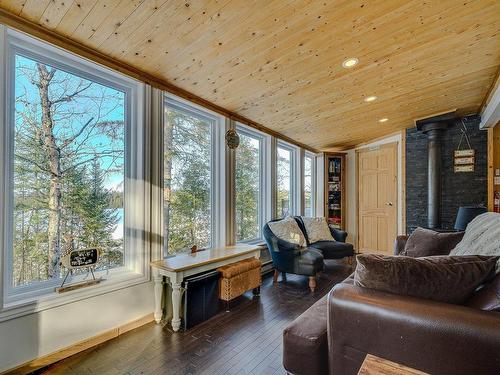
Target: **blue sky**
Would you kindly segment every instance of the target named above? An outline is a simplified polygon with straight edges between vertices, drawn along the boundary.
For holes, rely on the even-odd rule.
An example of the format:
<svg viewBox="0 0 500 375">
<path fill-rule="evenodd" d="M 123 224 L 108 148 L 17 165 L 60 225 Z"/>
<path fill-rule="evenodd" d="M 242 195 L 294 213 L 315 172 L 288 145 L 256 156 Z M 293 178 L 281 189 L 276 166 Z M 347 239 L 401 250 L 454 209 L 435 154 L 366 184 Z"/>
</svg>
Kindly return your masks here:
<svg viewBox="0 0 500 375">
<path fill-rule="evenodd" d="M 95 129 L 91 132 L 88 131 L 94 123 L 108 121 L 124 121 L 124 106 L 125 94 L 112 88 L 101 85 L 62 71 L 58 69 L 53 79 L 54 84 L 50 88 L 49 95 L 51 100 L 56 100 L 62 96 L 64 92 L 72 93 L 82 86 L 85 87 L 91 83 L 90 87 L 77 97 L 74 101 L 60 104 L 57 111 L 54 115 L 55 123 L 55 134 L 60 138 L 66 138 L 78 132 L 92 118 L 91 124 L 87 129 L 76 141 L 79 142 L 88 136 L 87 145 L 98 153 L 107 150 L 117 150 L 124 149 L 123 137 L 124 129 L 116 133 L 117 138 L 122 139 L 115 139 Z M 30 125 L 18 114 L 30 111 L 34 113 L 34 118 L 40 122 L 41 112 L 39 106 L 40 100 L 38 89 L 28 78 L 26 72 L 36 74 L 36 63 L 32 60 L 17 54 L 16 59 L 16 80 L 15 87 L 16 103 L 16 131 L 26 131 Z M 113 157 L 101 156 L 99 160 L 102 168 L 106 170 L 113 169 L 123 169 L 123 158 L 113 161 Z M 113 173 L 108 173 L 106 180 L 106 188 L 115 189 L 123 183 L 123 171 L 118 171 Z M 81 161 L 92 158 L 87 152 L 80 157 Z M 20 101 L 21 98 L 25 98 L 29 105 Z M 68 117 L 60 114 L 73 113 Z M 104 97 L 112 100 L 100 100 Z"/>
<path fill-rule="evenodd" d="M 49 91 L 50 100 L 54 102 L 63 96 L 73 93 L 82 88 L 86 88 L 82 93 L 74 97 L 72 101 L 58 103 L 53 115 L 55 124 L 54 133 L 60 146 L 63 140 L 75 135 L 90 121 L 90 125 L 86 129 L 67 150 L 77 153 L 76 162 L 82 162 L 93 159 L 93 153 L 114 152 L 116 156 L 100 156 L 99 161 L 101 167 L 105 172 L 105 185 L 108 190 L 123 191 L 124 165 L 123 153 L 124 149 L 124 126 L 117 126 L 110 131 L 111 127 L 99 129 L 95 124 L 110 121 L 125 121 L 125 94 L 117 90 L 79 77 L 58 69 L 53 78 Z M 33 130 L 39 126 L 41 117 L 40 98 L 37 86 L 30 80 L 29 76 L 38 77 L 36 61 L 16 54 L 15 66 L 16 70 L 15 88 L 16 106 L 15 126 L 16 134 L 25 136 L 32 135 Z M 123 214 L 120 213 L 121 221 L 113 235 L 115 239 L 123 236 Z M 120 156 L 116 157 L 118 151 L 122 152 Z M 81 146 L 77 148 L 78 144 L 86 146 Z"/>
</svg>

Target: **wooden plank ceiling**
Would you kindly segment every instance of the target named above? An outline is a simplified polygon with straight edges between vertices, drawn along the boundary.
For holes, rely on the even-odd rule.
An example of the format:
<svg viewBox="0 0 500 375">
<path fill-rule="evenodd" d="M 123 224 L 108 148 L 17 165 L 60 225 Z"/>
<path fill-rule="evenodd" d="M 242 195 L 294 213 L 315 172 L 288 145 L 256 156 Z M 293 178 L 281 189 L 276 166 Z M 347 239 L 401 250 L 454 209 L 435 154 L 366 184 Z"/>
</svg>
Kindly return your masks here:
<svg viewBox="0 0 500 375">
<path fill-rule="evenodd" d="M 0 7 L 4 9 L 175 85 L 226 109 L 239 114 L 298 141 L 320 150 L 351 146 L 413 126 L 413 119 L 457 107 L 461 115 L 478 111 L 498 71 L 500 60 L 500 2 L 496 0 L 428 0 L 414 1 L 392 0 L 312 0 L 294 1 L 272 0 L 184 0 L 0 0 Z M 359 64 L 351 69 L 344 69 L 341 62 L 350 57 L 359 58 Z M 373 95 L 379 98 L 367 104 L 363 98 Z M 389 119 L 384 124 L 377 121 L 384 117 Z"/>
</svg>

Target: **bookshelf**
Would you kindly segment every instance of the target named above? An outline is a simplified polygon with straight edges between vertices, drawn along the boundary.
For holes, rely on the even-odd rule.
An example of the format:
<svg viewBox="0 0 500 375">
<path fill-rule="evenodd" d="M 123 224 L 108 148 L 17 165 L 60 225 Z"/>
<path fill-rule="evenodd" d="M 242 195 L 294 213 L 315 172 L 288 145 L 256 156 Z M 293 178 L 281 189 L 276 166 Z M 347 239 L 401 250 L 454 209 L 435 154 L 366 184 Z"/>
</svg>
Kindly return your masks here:
<svg viewBox="0 0 500 375">
<path fill-rule="evenodd" d="M 341 153 L 324 153 L 325 167 L 325 216 L 330 226 L 335 228 L 344 230 L 346 221 L 345 212 L 346 199 L 345 194 L 345 181 L 346 161 L 345 154 Z"/>
</svg>

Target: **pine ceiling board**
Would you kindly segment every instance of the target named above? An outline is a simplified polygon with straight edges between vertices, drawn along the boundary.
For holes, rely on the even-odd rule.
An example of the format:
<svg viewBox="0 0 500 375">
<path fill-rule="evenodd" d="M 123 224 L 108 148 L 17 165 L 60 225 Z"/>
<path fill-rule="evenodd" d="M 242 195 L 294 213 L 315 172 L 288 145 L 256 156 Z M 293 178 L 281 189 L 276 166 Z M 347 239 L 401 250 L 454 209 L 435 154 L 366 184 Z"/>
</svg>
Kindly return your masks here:
<svg viewBox="0 0 500 375">
<path fill-rule="evenodd" d="M 340 130 L 352 128 L 352 125 L 361 119 L 369 128 L 370 124 L 379 126 L 378 119 L 386 115 L 391 120 L 383 124 L 384 127 L 391 126 L 402 126 L 397 121 L 393 121 L 399 116 L 406 116 L 410 119 L 421 117 L 429 113 L 433 113 L 437 112 L 433 107 L 437 105 L 444 105 L 451 100 L 456 101 L 462 100 L 466 103 L 471 102 L 476 109 L 480 102 L 476 99 L 481 97 L 488 89 L 488 85 L 495 75 L 495 68 L 490 68 L 480 72 L 484 78 L 480 80 L 472 80 L 466 81 L 459 77 L 450 82 L 455 87 L 455 91 L 451 91 L 445 86 L 436 84 L 426 88 L 422 95 L 416 94 L 396 97 L 388 102 L 380 102 L 365 103 L 363 112 L 354 107 L 340 114 L 331 114 L 326 110 L 325 117 L 316 123 L 318 128 L 332 126 L 327 124 L 334 122 L 338 122 L 337 128 Z M 429 100 L 427 94 L 434 93 L 433 101 Z M 464 78 L 475 77 L 474 73 Z M 467 114 L 472 112 L 464 111 L 461 109 L 462 113 Z M 294 128 L 289 128 L 293 131 L 298 130 Z M 279 125 L 286 127 L 284 123 Z M 361 132 L 367 129 L 360 129 Z M 304 124 L 309 123 L 304 120 Z M 322 132 L 327 129 L 321 129 Z"/>
<path fill-rule="evenodd" d="M 55 29 L 62 19 L 66 14 L 70 8 L 74 1 L 75 0 L 52 0 L 47 7 L 40 18 L 39 23 L 43 26 L 49 29 Z"/>
<path fill-rule="evenodd" d="M 249 32 L 239 26 L 237 35 L 233 34 L 231 40 L 218 49 L 205 49 L 197 48 L 203 55 L 197 55 L 197 59 L 208 62 L 212 61 L 210 65 L 205 64 L 205 69 L 212 72 L 220 66 L 220 60 L 224 58 L 225 50 L 227 55 L 226 61 L 230 60 L 230 56 L 235 56 L 240 63 L 234 70 L 234 75 L 241 80 L 252 74 L 256 76 L 263 76 L 267 73 L 271 73 L 275 80 L 279 79 L 283 61 L 288 60 L 297 64 L 305 74 L 304 63 L 316 53 L 309 45 L 311 41 L 318 41 L 320 47 L 326 43 L 335 47 L 337 37 L 351 31 L 352 27 L 351 22 L 336 22 L 334 27 L 329 22 L 327 13 L 322 2 L 313 2 L 311 7 L 295 9 L 289 6 L 287 11 L 294 10 L 288 17 L 277 17 L 271 13 L 270 17 L 251 24 Z M 359 7 L 359 2 L 349 1 L 345 7 L 336 8 L 335 18 L 346 18 L 351 14 L 352 21 L 356 20 L 352 15 Z M 377 8 L 377 15 L 371 15 L 376 17 L 395 6 L 394 2 L 400 5 L 401 1 L 382 1 Z M 340 64 L 349 54 L 343 52 L 343 56 L 338 56 L 337 63 L 328 60 L 328 65 L 333 65 L 340 70 Z M 270 30 L 254 39 L 248 38 L 251 30 Z M 188 79 L 182 71 L 174 71 L 174 75 Z M 237 80 L 230 85 L 237 85 Z M 219 89 L 224 88 L 224 81 L 222 85 Z M 214 53 L 220 55 L 215 58 Z M 245 56 L 244 61 L 240 56 Z"/>
<path fill-rule="evenodd" d="M 97 30 L 95 35 L 99 36 L 99 40 L 96 39 L 90 40 L 93 46 L 105 50 L 112 46 L 122 45 L 123 41 L 128 39 L 131 35 L 135 34 L 136 30 L 142 25 L 148 22 L 148 19 L 162 8 L 169 0 L 147 0 L 141 2 L 133 12 L 128 15 L 125 19 L 121 20 L 111 19 L 107 22 L 104 22 L 103 25 L 112 25 L 114 28 L 112 32 Z"/>
<path fill-rule="evenodd" d="M 475 64 L 478 58 L 472 57 L 462 59 L 458 65 L 443 73 L 435 74 L 424 72 L 402 70 L 399 75 L 395 70 L 391 75 L 381 76 L 380 80 L 373 76 L 365 85 L 354 86 L 354 90 L 344 89 L 347 93 L 345 98 L 338 99 L 333 104 L 328 96 L 325 101 L 322 97 L 312 98 L 304 89 L 302 103 L 296 103 L 279 107 L 271 104 L 253 107 L 246 112 L 252 117 L 266 116 L 269 121 L 276 124 L 276 129 L 282 131 L 286 128 L 292 128 L 289 121 L 290 117 L 299 124 L 304 121 L 309 121 L 316 116 L 323 117 L 334 115 L 343 115 L 344 112 L 353 110 L 363 112 L 368 108 L 376 108 L 383 105 L 383 109 L 389 112 L 386 115 L 390 117 L 391 101 L 399 100 L 404 102 L 414 95 L 425 96 L 432 102 L 435 92 L 435 87 L 442 86 L 445 90 L 452 91 L 457 90 L 454 83 L 457 77 L 460 82 L 469 72 L 475 76 L 477 70 Z M 382 86 L 384 92 L 375 103 L 364 103 L 362 97 L 356 95 L 356 90 L 365 91 L 364 87 Z M 482 65 L 486 67 L 491 67 L 493 72 L 498 66 L 492 62 L 490 57 Z M 399 78 L 404 75 L 410 80 L 414 86 L 405 85 Z M 273 103 L 283 103 L 280 99 Z M 351 100 L 352 96 L 358 100 Z M 441 60 L 436 60 L 438 64 Z"/>
<path fill-rule="evenodd" d="M 453 75 L 462 75 L 466 72 L 475 71 L 480 67 L 497 66 L 500 59 L 500 53 L 492 55 L 489 51 L 498 50 L 498 43 L 495 39 L 479 37 L 475 34 L 469 34 L 468 36 L 458 39 L 451 35 L 445 35 L 440 39 L 440 43 L 435 43 L 392 56 L 390 60 L 380 62 L 373 66 L 366 66 L 360 67 L 354 79 L 349 75 L 345 75 L 337 79 L 321 83 L 323 89 L 319 90 L 315 85 L 307 85 L 300 88 L 300 101 L 290 104 L 291 110 L 296 111 L 302 107 L 316 106 L 316 110 L 323 111 L 322 105 L 315 105 L 329 103 L 339 107 L 353 102 L 362 103 L 363 96 L 379 94 L 381 99 L 385 96 L 395 95 L 420 89 L 437 80 L 444 80 Z M 472 52 L 451 58 L 448 47 L 455 47 L 460 50 L 464 43 L 468 44 Z M 287 103 L 276 96 L 274 102 L 261 97 L 256 103 L 263 102 L 263 107 L 267 104 L 272 106 L 278 103 Z M 285 107 L 281 107 L 278 114 L 267 113 L 268 118 L 272 119 L 281 115 L 286 115 Z M 286 89 L 291 90 L 297 89 L 292 85 L 288 85 Z M 429 50 L 436 51 L 428 58 Z M 406 85 L 404 81 L 411 81 L 413 85 Z M 373 74 L 372 69 L 377 69 L 377 74 Z M 333 96 L 326 95 L 329 89 Z M 310 82 L 315 82 L 313 75 Z M 285 90 L 281 95 L 287 95 Z M 336 99 L 333 103 L 329 99 Z"/>
<path fill-rule="evenodd" d="M 298 13 L 303 13 L 303 7 L 310 2 L 299 2 L 297 6 L 292 6 L 287 2 L 268 2 L 256 1 L 258 11 L 252 17 L 248 17 L 256 7 L 249 3 L 243 8 L 233 1 L 218 13 L 211 24 L 207 25 L 208 29 L 199 28 L 197 34 L 190 35 L 189 44 L 185 46 L 183 40 L 176 40 L 172 42 L 177 43 L 179 51 L 178 59 L 179 63 L 174 65 L 172 69 L 173 74 L 180 79 L 184 79 L 183 73 L 192 67 L 184 62 L 191 61 L 193 56 L 204 64 L 204 71 L 210 71 L 211 66 L 220 66 L 222 62 L 230 65 L 236 62 L 242 63 L 243 58 L 249 58 L 253 56 L 252 46 L 258 47 L 258 51 L 262 52 L 275 49 L 275 43 L 272 39 L 279 30 L 289 29 L 288 23 L 301 22 L 304 27 L 308 19 L 294 17 Z M 260 30 L 261 38 L 252 38 L 252 33 L 256 30 Z M 270 30 L 266 35 L 261 30 Z M 238 23 L 234 23 L 233 19 L 238 19 Z M 269 43 L 263 43 L 264 38 Z M 236 60 L 231 62 L 231 57 Z"/>
<path fill-rule="evenodd" d="M 121 39 L 120 43 L 114 43 L 106 47 L 107 54 L 118 59 L 124 59 L 124 61 L 128 61 L 133 65 L 132 61 L 127 60 L 123 57 L 129 52 L 135 56 L 139 56 L 138 49 L 145 48 L 145 44 L 148 44 L 148 40 L 155 40 L 156 46 L 156 51 L 161 51 L 169 45 L 170 41 L 161 39 L 156 37 L 159 30 L 173 22 L 172 18 L 176 17 L 180 9 L 185 8 L 185 4 L 180 1 L 166 1 L 160 8 L 150 15 L 150 17 L 137 28 L 129 37 Z M 143 65 L 144 61 L 137 62 L 137 65 Z M 149 69 L 147 63 L 145 69 Z"/>
<path fill-rule="evenodd" d="M 234 1 L 223 0 L 214 2 L 217 6 L 208 11 L 203 7 L 180 7 L 181 15 L 175 17 L 172 23 L 166 24 L 153 33 L 148 34 L 146 38 L 138 41 L 131 49 L 127 50 L 121 55 L 128 60 L 138 62 L 146 59 L 151 62 L 151 74 L 160 73 L 154 68 L 158 66 L 158 59 L 174 69 L 179 62 L 184 67 L 188 62 L 191 67 L 193 65 L 192 57 L 186 53 L 192 48 L 195 43 L 198 46 L 197 42 L 202 41 L 201 46 L 196 48 L 212 49 L 214 44 L 218 44 L 219 34 L 223 32 L 229 27 L 234 27 L 234 19 L 226 16 L 235 5 Z M 146 43 L 150 40 L 168 40 L 169 42 L 166 49 L 169 53 L 166 60 L 164 55 L 159 55 L 155 53 L 155 45 L 152 43 Z M 197 28 L 202 31 L 200 35 L 193 35 L 192 31 L 195 29 L 198 24 L 207 25 L 207 28 Z M 245 3 L 244 9 L 251 11 L 253 5 L 256 1 Z M 236 4 L 238 9 L 242 9 L 240 5 Z M 164 70 L 162 63 L 159 67 Z M 175 81 L 176 75 L 171 79 Z M 214 23 L 217 27 L 213 28 Z M 181 34 L 185 37 L 180 38 Z"/>
<path fill-rule="evenodd" d="M 95 47 L 101 45 L 114 31 L 118 27 L 137 11 L 137 10 L 141 4 L 144 4 L 144 0 L 129 0 L 126 7 L 120 6 L 115 7 L 111 13 L 105 18 L 96 30 L 88 40 L 89 45 Z"/>
<path fill-rule="evenodd" d="M 423 117 L 431 113 L 435 113 L 445 107 L 452 100 L 460 106 L 459 114 L 470 114 L 476 112 L 481 103 L 477 99 L 478 95 L 484 95 L 487 91 L 486 85 L 478 86 L 468 86 L 464 85 L 456 89 L 463 91 L 463 94 L 454 98 L 450 98 L 447 90 L 437 90 L 435 99 L 431 102 L 417 98 L 407 98 L 403 105 L 395 106 L 389 111 L 383 107 L 376 108 L 372 106 L 362 113 L 354 110 L 341 116 L 330 116 L 319 119 L 313 119 L 309 122 L 305 120 L 303 127 L 310 126 L 315 123 L 315 128 L 325 136 L 321 141 L 323 146 L 330 142 L 342 140 L 346 142 L 350 141 L 349 134 L 356 133 L 362 135 L 367 131 L 378 128 L 396 130 L 402 129 L 409 126 L 401 126 L 416 118 Z M 305 135 L 301 137 L 302 141 L 309 143 L 314 147 L 318 147 L 322 144 L 314 140 L 315 134 L 310 135 Z M 289 136 L 293 138 L 293 136 L 301 133 L 302 129 L 298 128 L 288 129 Z M 330 139 L 328 131 L 335 130 L 337 136 L 333 139 Z M 386 116 L 390 119 L 384 123 L 379 123 L 377 120 Z M 353 126 L 353 124 L 365 124 L 362 128 Z M 281 127 L 277 127 L 279 132 Z"/>
<path fill-rule="evenodd" d="M 303 69 L 304 63 L 303 59 L 297 59 L 297 63 L 287 62 L 285 69 L 279 69 L 277 73 L 270 77 L 264 76 L 270 87 L 276 87 L 281 83 L 277 80 L 283 75 L 284 82 L 287 86 L 287 93 L 307 86 L 307 82 L 312 81 L 317 82 L 322 79 L 334 85 L 338 77 L 347 76 L 351 79 L 351 71 L 342 70 L 341 63 L 342 59 L 334 63 L 328 58 L 320 57 L 317 61 L 316 68 L 312 74 L 310 69 Z M 357 55 L 365 66 L 382 62 L 387 59 L 390 53 L 401 53 L 403 48 L 401 44 L 394 43 L 390 45 L 392 50 L 388 52 L 388 48 L 380 49 L 377 44 L 372 41 L 364 44 L 369 47 L 372 51 L 363 51 L 360 44 L 360 52 Z M 427 42 L 436 38 L 435 32 L 429 31 L 428 27 L 422 26 L 419 34 L 407 41 L 404 46 L 404 50 L 410 50 L 414 48 L 419 44 Z M 391 19 L 388 24 L 381 28 L 379 24 L 377 28 L 382 34 L 380 40 L 387 40 L 386 37 L 394 38 L 397 34 L 398 30 L 402 30 L 401 34 L 405 36 L 409 36 L 405 29 L 401 28 L 401 24 Z M 218 92 L 222 95 L 226 94 L 226 89 L 230 88 L 233 83 L 227 84 L 218 85 Z M 372 33 L 372 27 L 370 26 L 366 29 L 357 31 L 361 34 L 356 38 L 361 40 L 368 33 Z M 353 45 L 359 45 L 359 41 L 355 39 L 344 40 L 342 44 Z M 236 74 L 242 80 L 244 80 L 247 72 L 239 72 Z M 263 67 L 264 71 L 272 70 L 274 63 Z M 331 47 L 330 50 L 335 49 L 335 43 L 328 43 Z M 320 51 L 320 56 L 324 56 L 329 51 Z M 327 42 L 324 38 L 320 38 L 322 43 Z M 422 41 L 421 34 L 427 37 Z M 237 85 L 240 81 L 236 80 L 233 85 Z M 315 50 L 319 46 L 311 46 Z M 403 14 L 404 20 L 408 17 Z M 249 67 L 253 64 L 245 64 Z M 233 99 L 243 99 L 241 97 Z M 460 23 L 460 20 L 454 23 Z M 271 81 L 268 79 L 275 79 Z"/>
<path fill-rule="evenodd" d="M 0 0 L 0 7 L 15 14 L 19 14 L 22 10 L 23 7 L 26 0 Z"/>
<path fill-rule="evenodd" d="M 83 22 L 97 2 L 97 0 L 75 0 L 61 21 L 54 30 L 63 35 L 71 35 L 82 22 Z"/>
<path fill-rule="evenodd" d="M 391 114 L 388 115 L 389 121 L 380 124 L 377 119 L 382 118 L 387 112 L 380 109 L 374 109 L 370 108 L 369 113 L 374 113 L 373 117 L 369 114 L 354 111 L 350 114 L 340 117 L 333 116 L 333 117 L 316 122 L 315 128 L 319 133 L 324 134 L 335 131 L 337 136 L 328 143 L 322 140 L 321 142 L 315 140 L 314 136 L 303 135 L 302 141 L 315 147 L 328 148 L 340 145 L 345 146 L 352 146 L 361 143 L 360 139 L 366 138 L 366 134 L 376 134 L 370 139 L 377 138 L 377 133 L 384 132 L 389 133 L 409 127 L 414 125 L 401 126 L 402 124 L 413 123 L 413 119 L 425 116 L 439 111 L 446 107 L 450 103 L 450 99 L 446 96 L 448 92 L 445 88 L 437 91 L 433 102 L 422 102 L 415 97 L 413 101 L 409 99 L 391 110 Z M 454 101 L 461 109 L 457 112 L 461 115 L 474 114 L 481 103 L 476 99 L 487 92 L 486 84 L 475 86 L 471 85 L 458 86 L 458 91 L 465 93 L 459 96 Z M 352 126 L 352 124 L 361 124 L 364 126 Z"/>
<path fill-rule="evenodd" d="M 23 17 L 31 21 L 38 23 L 40 22 L 40 18 L 51 1 L 52 0 L 25 0 L 25 3 L 21 10 L 19 14 Z"/>
<path fill-rule="evenodd" d="M 245 12 L 239 13 L 235 17 L 239 19 L 237 30 L 245 30 L 247 36 L 245 42 L 237 42 L 235 46 L 230 44 L 237 38 L 233 23 L 227 14 L 235 11 L 228 7 L 222 8 L 215 14 L 176 40 L 175 36 L 177 30 L 166 37 L 173 41 L 170 50 L 174 52 L 175 59 L 165 61 L 153 55 L 153 70 L 159 73 L 171 70 L 175 81 L 182 81 L 191 76 L 176 72 L 187 70 L 195 71 L 197 66 L 203 67 L 203 71 L 211 72 L 210 68 L 214 64 L 220 68 L 222 59 L 225 67 L 234 67 L 244 62 L 242 57 L 248 48 L 246 44 L 252 39 L 257 42 L 254 34 L 255 26 L 244 14 L 253 10 L 249 5 Z M 294 10 L 284 2 L 280 4 L 270 3 L 268 7 L 259 7 L 259 14 L 266 14 L 268 18 L 275 18 L 274 13 L 278 12 L 282 13 Z M 203 58 L 198 54 L 204 51 L 209 51 L 216 55 L 210 58 Z M 223 59 L 214 57 L 219 55 L 220 51 L 229 51 L 229 55 Z M 212 72 L 205 75 L 208 81 L 213 82 L 214 76 Z M 210 26 L 214 32 L 206 32 L 209 23 L 216 23 L 217 27 Z M 225 72 L 225 79 L 231 80 L 232 70 Z M 184 60 L 192 61 L 192 65 L 178 64 Z M 190 84 L 196 86 L 200 79 L 191 80 Z M 213 33 L 217 35 L 213 41 L 210 35 Z M 237 11 L 242 11 L 239 6 Z M 220 17 L 225 21 L 221 22 Z"/>
<path fill-rule="evenodd" d="M 297 90 L 308 87 L 307 83 L 311 81 L 319 83 L 318 79 L 325 79 L 325 73 L 332 67 L 326 66 L 321 70 L 321 62 L 318 60 L 317 69 L 311 74 L 311 69 L 303 69 L 303 61 L 299 61 L 296 71 L 300 74 L 306 74 L 304 77 L 296 76 L 292 79 L 288 67 L 284 77 L 287 87 L 287 91 L 283 93 L 285 94 L 289 93 L 293 89 Z M 347 76 L 352 82 L 351 73 L 353 72 L 342 70 L 339 62 L 335 68 L 336 72 L 329 80 L 330 84 L 335 85 L 336 80 L 338 77 Z M 387 55 L 381 55 L 384 57 L 374 57 L 366 58 L 366 56 L 360 56 L 362 61 L 366 63 L 362 66 L 368 66 L 372 60 L 374 61 L 383 62 Z M 275 88 L 281 83 L 276 79 L 280 78 L 278 74 L 274 74 L 274 82 L 267 82 L 271 88 Z M 241 93 L 236 92 L 232 92 L 231 99 L 240 100 L 244 98 L 248 99 L 247 92 L 242 93 L 239 97 L 234 98 L 233 96 Z M 215 96 L 218 97 L 224 95 L 224 88 L 231 88 L 232 82 L 230 85 L 226 84 L 221 87 L 217 85 L 220 96 Z M 262 75 L 259 79 L 268 81 L 273 76 L 269 77 Z M 240 72 L 236 75 L 242 77 L 246 77 L 245 73 Z M 324 59 L 326 64 L 332 65 L 329 59 Z M 272 65 L 267 68 L 267 70 L 272 69 Z M 236 81 L 233 85 L 236 85 L 240 82 Z M 316 86 L 308 86 L 314 88 L 316 91 Z M 260 100 L 265 100 L 268 98 L 264 97 Z M 370 93 L 364 93 L 364 95 L 370 95 Z M 351 40 L 346 44 L 351 44 Z M 428 53 L 427 49 L 424 53 Z M 310 76 L 306 76 L 308 72 Z M 358 68 L 357 73 L 360 72 Z"/>
<path fill-rule="evenodd" d="M 500 63 L 500 2 L 492 0 L 463 1 L 447 0 L 344 0 L 340 1 L 224 0 L 185 1 L 163 0 L 21 0 L 0 0 L 0 6 L 33 21 L 40 22 L 49 14 L 49 22 L 45 26 L 116 59 L 156 76 L 211 102 L 298 140 L 319 148 L 352 145 L 413 125 L 413 118 L 455 107 L 463 114 L 477 111 L 494 79 Z M 354 69 L 344 70 L 340 65 L 346 57 L 356 57 L 361 61 Z M 379 100 L 365 104 L 363 97 L 376 94 Z M 381 125 L 376 121 L 383 116 L 390 121 Z"/>
<path fill-rule="evenodd" d="M 129 2 L 128 0 L 98 0 L 94 6 L 90 10 L 88 14 L 75 29 L 72 34 L 66 36 L 73 38 L 73 39 L 86 45 L 88 38 L 89 40 L 101 24 L 112 11 L 118 6 L 122 6 L 126 7 Z"/>
</svg>

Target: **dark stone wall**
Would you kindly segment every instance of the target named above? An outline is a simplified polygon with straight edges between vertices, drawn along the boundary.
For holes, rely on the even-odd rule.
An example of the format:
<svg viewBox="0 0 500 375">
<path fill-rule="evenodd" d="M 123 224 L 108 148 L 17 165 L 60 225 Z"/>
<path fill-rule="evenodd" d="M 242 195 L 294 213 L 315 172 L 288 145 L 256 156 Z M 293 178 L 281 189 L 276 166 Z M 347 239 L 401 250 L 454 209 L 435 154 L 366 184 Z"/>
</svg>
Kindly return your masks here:
<svg viewBox="0 0 500 375">
<path fill-rule="evenodd" d="M 441 208 L 442 228 L 447 229 L 453 228 L 459 206 L 470 205 L 487 204 L 487 132 L 479 129 L 480 117 L 475 115 L 464 118 L 471 146 L 475 151 L 475 170 L 471 173 L 454 173 L 453 167 L 454 163 L 453 154 L 460 140 L 460 126 L 456 124 L 451 127 L 443 134 L 442 158 L 442 201 Z M 427 227 L 427 136 L 413 128 L 406 131 L 406 207 L 407 233 L 411 233 L 416 226 Z M 460 149 L 467 148 L 465 138 Z"/>
</svg>

